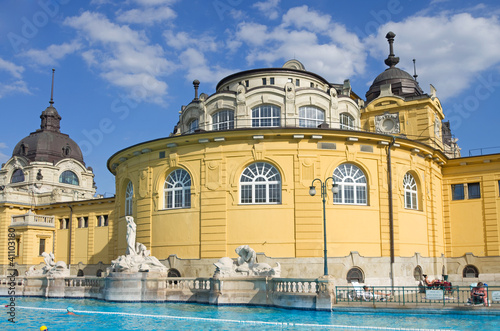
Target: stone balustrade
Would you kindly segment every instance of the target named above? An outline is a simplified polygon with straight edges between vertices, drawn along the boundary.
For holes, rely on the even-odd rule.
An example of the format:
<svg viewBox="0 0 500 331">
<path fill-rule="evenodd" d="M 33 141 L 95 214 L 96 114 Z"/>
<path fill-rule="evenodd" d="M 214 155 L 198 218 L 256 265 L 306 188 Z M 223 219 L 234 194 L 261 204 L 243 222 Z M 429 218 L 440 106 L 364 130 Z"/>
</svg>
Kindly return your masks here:
<svg viewBox="0 0 500 331">
<path fill-rule="evenodd" d="M 273 285 L 273 289 L 275 292 L 288 293 L 318 293 L 318 282 L 314 279 L 295 279 L 277 278 L 272 279 Z"/>
<path fill-rule="evenodd" d="M 11 226 L 36 226 L 51 227 L 55 227 L 55 216 L 37 215 L 30 211 L 26 214 L 20 215 L 13 215 L 11 219 Z"/>
<path fill-rule="evenodd" d="M 167 291 L 176 290 L 202 290 L 209 291 L 211 288 L 211 282 L 209 278 L 168 278 L 166 281 L 166 287 Z"/>
</svg>

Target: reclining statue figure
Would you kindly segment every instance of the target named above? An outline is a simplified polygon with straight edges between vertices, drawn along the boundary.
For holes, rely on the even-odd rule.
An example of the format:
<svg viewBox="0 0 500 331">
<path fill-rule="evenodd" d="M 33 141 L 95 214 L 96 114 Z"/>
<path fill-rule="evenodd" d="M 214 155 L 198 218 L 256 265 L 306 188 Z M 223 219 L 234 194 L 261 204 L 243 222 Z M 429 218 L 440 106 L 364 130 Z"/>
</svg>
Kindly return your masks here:
<svg viewBox="0 0 500 331">
<path fill-rule="evenodd" d="M 228 257 L 224 257 L 214 264 L 216 267 L 214 277 L 230 277 L 253 276 L 269 276 L 280 277 L 281 269 L 279 262 L 276 267 L 272 268 L 268 263 L 256 263 L 256 252 L 247 245 L 241 245 L 234 250 L 238 255 L 236 261 Z"/>
</svg>

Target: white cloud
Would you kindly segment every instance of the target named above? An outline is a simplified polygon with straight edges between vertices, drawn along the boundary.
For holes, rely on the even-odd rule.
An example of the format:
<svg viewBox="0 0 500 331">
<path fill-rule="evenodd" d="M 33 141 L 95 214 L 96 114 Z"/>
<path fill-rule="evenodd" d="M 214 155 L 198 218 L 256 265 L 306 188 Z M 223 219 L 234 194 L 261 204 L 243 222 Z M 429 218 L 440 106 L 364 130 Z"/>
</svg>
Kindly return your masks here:
<svg viewBox="0 0 500 331">
<path fill-rule="evenodd" d="M 228 75 L 233 73 L 234 71 L 222 68 L 218 66 L 210 67 L 207 63 L 207 61 L 203 53 L 193 48 L 188 48 L 180 54 L 179 59 L 180 57 L 183 67 L 187 70 L 186 79 L 191 80 L 197 79 L 201 81 L 201 83 L 215 83 L 224 77 Z"/>
<path fill-rule="evenodd" d="M 31 93 L 28 88 L 26 82 L 22 80 L 18 80 L 7 83 L 0 83 L 0 98 L 4 97 L 7 95 L 15 93 L 30 94 L 32 94 Z"/>
<path fill-rule="evenodd" d="M 279 15 L 278 8 L 278 7 L 280 0 L 268 0 L 266 1 L 261 1 L 254 4 L 253 7 L 256 8 L 263 14 L 267 17 L 272 20 L 277 19 Z"/>
<path fill-rule="evenodd" d="M 82 52 L 82 56 L 89 66 L 98 68 L 102 71 L 101 76 L 113 84 L 126 89 L 137 99 L 161 103 L 162 99 L 167 94 L 167 84 L 159 79 L 174 68 L 173 64 L 166 59 L 164 51 L 160 45 L 152 44 L 142 31 L 136 31 L 125 25 L 121 26 L 112 22 L 101 14 L 87 11 L 78 16 L 68 18 L 64 21 L 65 25 L 75 28 L 88 41 L 89 49 Z"/>
<path fill-rule="evenodd" d="M 3 149 L 8 148 L 7 144 L 2 142 L 0 142 L 0 149 Z"/>
<path fill-rule="evenodd" d="M 0 72 L 5 71 L 9 73 L 11 77 L 3 77 L 4 82 L 0 82 L 0 98 L 13 93 L 31 94 L 27 86 L 27 84 L 22 78 L 22 74 L 25 70 L 24 67 L 16 65 L 12 62 L 0 58 Z"/>
<path fill-rule="evenodd" d="M 131 23 L 151 25 L 159 23 L 165 21 L 173 19 L 177 16 L 175 12 L 169 7 L 161 7 L 157 8 L 153 7 L 142 9 L 133 9 L 125 11 L 119 11 L 117 14 L 117 21 L 124 23 Z"/>
<path fill-rule="evenodd" d="M 400 68 L 413 74 L 412 61 L 414 57 L 417 61 L 417 72 L 420 84 L 424 91 L 428 91 L 428 84 L 432 83 L 438 89 L 438 96 L 441 100 L 458 95 L 469 87 L 481 72 L 492 69 L 500 63 L 500 43 L 500 23 L 496 17 L 474 17 L 466 13 L 451 16 L 417 17 L 411 17 L 402 22 L 396 23 L 391 22 L 380 27 L 377 35 L 368 37 L 365 41 L 371 55 L 378 59 L 384 59 L 388 53 L 388 45 L 384 37 L 389 30 L 396 33 L 394 48 L 395 54 L 400 57 Z"/>
<path fill-rule="evenodd" d="M 57 61 L 63 58 L 67 55 L 71 54 L 81 49 L 82 45 L 77 41 L 73 41 L 70 43 L 64 43 L 60 45 L 51 45 L 44 50 L 31 49 L 24 53 L 23 56 L 27 57 L 34 63 L 41 65 L 53 65 L 57 64 Z"/>
<path fill-rule="evenodd" d="M 305 6 L 292 8 L 283 15 L 281 25 L 271 28 L 264 25 L 251 22 L 244 22 L 239 24 L 236 34 L 236 40 L 247 45 L 249 49 L 247 57 L 248 62 L 252 64 L 257 61 L 262 61 L 269 65 L 274 65 L 278 61 L 284 62 L 290 59 L 295 58 L 302 62 L 308 71 L 319 72 L 327 78 L 336 81 L 341 81 L 354 75 L 364 73 L 366 56 L 363 46 L 356 35 L 347 31 L 344 26 L 332 21 L 330 15 L 324 15 Z"/>
<path fill-rule="evenodd" d="M 15 65 L 15 64 L 9 61 L 4 60 L 0 57 L 0 70 L 6 71 L 10 73 L 10 75 L 14 77 L 15 78 L 19 79 L 22 77 L 22 73 L 25 71 L 24 67 Z"/>
<path fill-rule="evenodd" d="M 169 30 L 163 33 L 163 37 L 165 38 L 167 45 L 174 48 L 178 50 L 185 49 L 189 47 L 195 47 L 201 50 L 206 51 L 215 51 L 220 47 L 219 43 L 215 41 L 215 38 L 208 35 L 203 36 L 198 36 L 197 38 L 193 38 L 186 32 L 181 32 L 175 33 Z"/>
</svg>

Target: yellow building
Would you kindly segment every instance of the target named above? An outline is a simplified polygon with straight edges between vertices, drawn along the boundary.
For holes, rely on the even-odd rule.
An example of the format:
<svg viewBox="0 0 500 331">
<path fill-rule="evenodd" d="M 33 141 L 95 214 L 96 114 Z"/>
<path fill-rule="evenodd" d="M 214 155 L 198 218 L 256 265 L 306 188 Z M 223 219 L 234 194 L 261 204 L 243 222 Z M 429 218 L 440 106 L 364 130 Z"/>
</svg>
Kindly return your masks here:
<svg viewBox="0 0 500 331">
<path fill-rule="evenodd" d="M 281 262 L 283 277 L 317 277 L 322 275 L 325 234 L 330 274 L 341 283 L 356 279 L 374 284 L 414 284 L 423 272 L 437 277 L 445 273 L 455 283 L 467 284 L 478 279 L 495 284 L 500 276 L 499 212 L 500 154 L 462 158 L 444 117 L 440 102 L 433 87 L 430 94 L 425 94 L 412 76 L 396 67 L 398 60 L 392 49 L 394 34 L 389 33 L 390 54 L 385 63 L 390 67 L 375 79 L 364 100 L 352 91 L 348 80 L 341 84 L 333 84 L 316 74 L 307 71 L 298 60 L 290 60 L 281 68 L 255 69 L 233 74 L 221 80 L 213 94 L 198 94 L 199 81 L 194 81 L 194 99 L 182 109 L 172 136 L 131 146 L 114 154 L 108 161 L 108 168 L 116 177 L 116 199 L 92 199 L 68 202 L 53 202 L 35 207 L 36 214 L 54 218 L 55 228 L 17 227 L 14 214 L 26 214 L 27 204 L 7 204 L 0 197 L 1 233 L 7 234 L 7 227 L 16 227 L 16 236 L 31 236 L 18 259 L 23 265 L 40 262 L 33 249 L 44 235 L 46 247 L 52 245 L 57 260 L 80 265 L 74 269 L 89 275 L 102 269 L 113 259 L 125 252 L 126 215 L 133 216 L 137 225 L 137 241 L 142 243 L 177 276 L 209 276 L 214 270 L 212 263 L 224 256 L 236 257 L 235 248 L 245 243 L 258 252 L 258 261 Z M 309 195 L 312 184 L 321 192 L 320 182 L 326 182 L 325 218 L 327 230 L 324 234 L 322 197 Z M 107 225 L 99 228 L 97 221 L 103 215 L 107 216 Z M 339 189 L 336 195 L 330 189 L 333 184 Z M 6 244 L 0 256 L 7 258 Z"/>
</svg>

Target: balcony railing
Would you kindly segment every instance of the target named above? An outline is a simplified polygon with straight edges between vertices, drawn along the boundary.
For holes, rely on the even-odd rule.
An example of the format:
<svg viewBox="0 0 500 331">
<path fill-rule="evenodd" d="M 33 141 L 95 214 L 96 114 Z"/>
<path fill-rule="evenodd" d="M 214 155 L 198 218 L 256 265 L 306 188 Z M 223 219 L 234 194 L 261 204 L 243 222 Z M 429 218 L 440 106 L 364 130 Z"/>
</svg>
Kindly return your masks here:
<svg viewBox="0 0 500 331">
<path fill-rule="evenodd" d="M 34 226 L 51 227 L 55 227 L 55 216 L 37 215 L 30 211 L 26 214 L 22 215 L 16 215 L 12 216 L 11 226 Z"/>
</svg>

